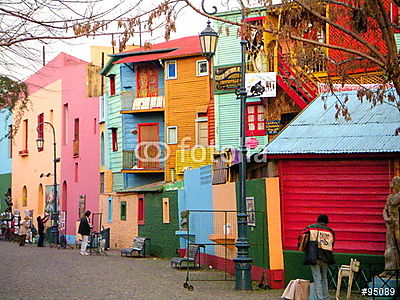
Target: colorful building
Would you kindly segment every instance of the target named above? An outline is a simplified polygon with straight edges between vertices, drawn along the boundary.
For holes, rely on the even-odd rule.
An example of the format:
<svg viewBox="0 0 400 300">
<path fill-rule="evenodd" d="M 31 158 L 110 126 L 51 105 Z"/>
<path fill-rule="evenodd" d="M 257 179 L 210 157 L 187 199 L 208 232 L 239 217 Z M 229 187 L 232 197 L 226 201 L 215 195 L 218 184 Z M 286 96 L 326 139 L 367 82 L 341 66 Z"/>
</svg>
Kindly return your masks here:
<svg viewBox="0 0 400 300">
<path fill-rule="evenodd" d="M 382 266 L 386 240 L 385 236 L 386 228 L 382 213 L 387 197 L 391 192 L 390 183 L 393 176 L 399 176 L 400 172 L 399 156 L 400 150 L 400 136 L 396 133 L 400 127 L 400 111 L 394 106 L 384 103 L 372 107 L 368 101 L 362 102 L 357 98 L 357 91 L 332 94 L 323 94 L 308 106 L 291 124 L 266 146 L 262 153 L 271 161 L 277 162 L 278 169 L 274 176 L 279 176 L 282 218 L 282 242 L 285 266 L 285 279 L 304 278 L 310 276 L 308 268 L 301 266 L 303 253 L 297 251 L 297 235 L 307 225 L 315 222 L 318 215 L 324 213 L 330 217 L 330 225 L 336 232 L 335 255 L 338 264 L 348 264 L 351 258 L 356 258 L 365 266 L 371 265 Z M 346 104 L 349 109 L 351 120 L 335 119 L 337 96 L 347 96 L 349 100 Z"/>
<path fill-rule="evenodd" d="M 62 214 L 60 222 L 66 225 L 62 229 L 70 242 L 74 242 L 76 233 L 76 222 L 79 218 L 79 213 L 86 209 L 98 212 L 99 177 L 98 172 L 99 160 L 98 111 L 98 98 L 88 97 L 87 76 L 91 64 L 64 53 L 61 53 L 36 73 L 26 80 L 29 87 L 30 97 L 30 108 L 24 115 L 20 128 L 14 138 L 13 153 L 13 178 L 14 208 L 24 211 L 29 210 L 33 211 L 33 216 L 42 215 L 52 209 L 54 176 L 53 163 L 54 148 L 52 143 L 56 143 L 56 158 L 62 158 L 56 163 L 57 170 L 58 198 L 59 210 L 66 211 L 66 220 Z M 44 139 L 44 147 L 43 151 L 38 151 L 35 140 L 40 137 Z M 41 122 L 48 122 L 54 127 L 55 141 L 51 126 Z"/>
<path fill-rule="evenodd" d="M 107 177 L 109 173 L 104 173 L 104 191 L 101 202 L 105 210 L 103 220 L 109 223 L 112 232 L 120 233 L 127 231 L 123 224 L 129 225 L 129 232 L 133 235 L 135 231 L 131 225 L 140 223 L 140 220 L 121 220 L 120 215 L 122 210 L 136 210 L 139 217 L 141 214 L 143 197 L 137 197 L 137 193 L 132 193 L 136 188 L 157 182 L 176 180 L 177 174 L 182 177 L 185 167 L 192 168 L 210 163 L 212 150 L 208 147 L 208 128 L 207 115 L 210 97 L 208 70 L 208 62 L 201 57 L 199 40 L 196 35 L 153 45 L 149 48 L 138 48 L 113 55 L 101 72 L 106 79 L 105 112 L 105 134 L 100 143 L 106 147 L 101 151 L 104 155 L 105 170 L 112 171 L 112 189 L 105 189 L 111 186 L 111 180 Z M 130 243 L 134 236 L 125 241 L 112 233 L 112 239 L 119 240 L 110 244 Z M 114 197 L 119 200 L 118 214 L 107 207 L 115 207 Z M 195 145 L 199 145 L 203 148 L 191 150 Z M 176 153 L 184 150 L 188 150 L 180 154 L 178 160 Z M 108 217 L 112 212 L 113 218 Z"/>
</svg>

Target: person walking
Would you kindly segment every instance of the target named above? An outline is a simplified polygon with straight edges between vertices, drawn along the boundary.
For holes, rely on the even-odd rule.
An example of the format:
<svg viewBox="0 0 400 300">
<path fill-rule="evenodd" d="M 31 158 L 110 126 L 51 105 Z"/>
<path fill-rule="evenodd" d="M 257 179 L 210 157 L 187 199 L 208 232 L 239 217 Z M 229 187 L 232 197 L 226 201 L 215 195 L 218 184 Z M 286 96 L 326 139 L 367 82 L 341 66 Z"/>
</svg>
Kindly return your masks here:
<svg viewBox="0 0 400 300">
<path fill-rule="evenodd" d="M 82 237 L 82 241 L 80 255 L 90 255 L 86 251 L 88 243 L 88 241 L 92 227 L 91 223 L 89 218 L 91 214 L 91 211 L 87 210 L 89 211 L 86 211 L 84 217 L 81 218 L 80 221 L 78 232 Z"/>
<path fill-rule="evenodd" d="M 41 216 L 38 216 L 37 218 L 38 230 L 39 238 L 37 246 L 40 247 L 44 247 L 44 226 L 45 224 L 48 220 L 49 215 L 45 215 L 44 219 L 43 217 L 42 219 Z"/>
<path fill-rule="evenodd" d="M 325 300 L 330 299 L 328 287 L 328 281 L 327 277 L 328 265 L 335 264 L 335 259 L 333 253 L 333 248 L 335 240 L 335 233 L 331 228 L 326 225 L 330 222 L 328 216 L 323 214 L 318 216 L 317 222 L 306 227 L 303 233 L 309 234 L 309 241 L 305 253 L 303 265 L 310 265 L 314 281 L 316 294 L 318 300 Z"/>
<path fill-rule="evenodd" d="M 19 233 L 19 246 L 24 246 L 25 244 L 26 237 L 28 233 L 29 227 L 29 217 L 26 216 L 24 219 L 24 221 L 20 224 Z"/>
</svg>

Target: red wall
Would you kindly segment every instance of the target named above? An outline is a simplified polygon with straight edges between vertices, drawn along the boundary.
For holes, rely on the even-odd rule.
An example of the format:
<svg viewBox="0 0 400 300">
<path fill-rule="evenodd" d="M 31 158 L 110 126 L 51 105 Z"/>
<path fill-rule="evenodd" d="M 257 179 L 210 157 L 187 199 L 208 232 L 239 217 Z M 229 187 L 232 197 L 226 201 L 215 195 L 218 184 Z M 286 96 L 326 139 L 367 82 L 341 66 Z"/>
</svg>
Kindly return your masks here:
<svg viewBox="0 0 400 300">
<path fill-rule="evenodd" d="M 285 250 L 297 250 L 297 236 L 307 225 L 315 223 L 319 214 L 327 214 L 331 220 L 329 226 L 336 232 L 335 252 L 374 254 L 383 254 L 385 246 L 385 236 L 386 228 L 382 213 L 387 197 L 390 193 L 390 181 L 393 175 L 393 163 L 389 160 L 285 160 L 280 162 L 281 197 L 282 203 L 283 242 Z"/>
</svg>

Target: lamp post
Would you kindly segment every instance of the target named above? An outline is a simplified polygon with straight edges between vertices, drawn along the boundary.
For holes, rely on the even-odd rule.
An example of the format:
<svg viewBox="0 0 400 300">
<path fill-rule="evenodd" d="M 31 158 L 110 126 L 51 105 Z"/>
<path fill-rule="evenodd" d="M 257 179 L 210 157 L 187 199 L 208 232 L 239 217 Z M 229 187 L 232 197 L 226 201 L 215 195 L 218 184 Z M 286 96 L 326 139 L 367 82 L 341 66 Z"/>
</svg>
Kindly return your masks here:
<svg viewBox="0 0 400 300">
<path fill-rule="evenodd" d="M 245 58 L 247 41 L 244 40 L 243 31 L 241 34 L 241 82 L 238 94 L 240 101 L 240 131 L 239 154 L 239 202 L 237 216 L 238 237 L 235 245 L 237 249 L 237 256 L 233 259 L 235 263 L 235 290 L 252 290 L 251 279 L 251 264 L 252 260 L 249 256 L 249 250 L 250 246 L 247 235 L 247 222 L 246 199 L 246 157 L 247 152 L 245 140 L 246 102 L 247 95 L 245 85 L 245 69 L 246 63 Z M 209 26 L 210 22 L 208 21 L 207 27 L 200 35 L 202 50 L 205 56 L 213 55 L 215 52 L 216 44 L 217 40 L 215 31 Z M 217 13 L 217 8 L 213 6 L 213 12 L 207 12 L 204 5 L 205 0 L 202 0 L 202 9 L 206 14 L 211 15 Z M 239 1 L 241 5 L 242 22 L 245 20 L 245 15 L 243 2 Z M 210 51 L 213 46 L 214 50 Z M 210 47 L 207 49 L 207 44 Z"/>
<path fill-rule="evenodd" d="M 43 130 L 44 130 L 43 125 L 45 124 L 49 125 L 52 129 L 53 135 L 53 169 L 54 167 L 53 174 L 53 209 L 51 218 L 53 222 L 52 229 L 53 244 L 58 244 L 58 221 L 57 190 L 57 164 L 60 160 L 60 158 L 57 158 L 56 151 L 56 139 L 54 126 L 49 122 L 44 121 L 38 124 L 36 131 L 41 134 L 36 141 L 38 151 L 42 151 L 44 147 Z"/>
</svg>

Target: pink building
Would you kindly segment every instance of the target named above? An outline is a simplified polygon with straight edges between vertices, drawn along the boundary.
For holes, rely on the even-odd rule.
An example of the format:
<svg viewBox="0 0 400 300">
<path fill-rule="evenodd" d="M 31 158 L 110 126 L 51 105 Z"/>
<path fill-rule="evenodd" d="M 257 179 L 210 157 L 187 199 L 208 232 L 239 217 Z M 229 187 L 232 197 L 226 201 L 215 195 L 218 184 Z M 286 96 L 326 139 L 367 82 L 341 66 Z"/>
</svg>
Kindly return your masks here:
<svg viewBox="0 0 400 300">
<path fill-rule="evenodd" d="M 64 53 L 61 53 L 40 70 L 26 80 L 30 91 L 30 102 L 28 109 L 21 121 L 20 129 L 14 139 L 13 156 L 13 171 L 12 176 L 15 207 L 21 211 L 32 210 L 34 219 L 49 209 L 49 202 L 52 198 L 53 178 L 53 134 L 51 128 L 48 124 L 44 124 L 44 147 L 43 151 L 38 152 L 35 142 L 39 135 L 36 130 L 39 123 L 44 121 L 52 124 L 55 130 L 57 149 L 57 157 L 62 159 L 57 165 L 57 174 L 59 209 L 66 212 L 67 220 L 60 223 L 67 225 L 60 231 L 66 234 L 69 242 L 74 243 L 76 235 L 76 227 L 80 211 L 89 210 L 95 213 L 99 211 L 99 147 L 98 122 L 98 97 L 88 97 L 88 76 L 90 67 L 89 63 Z"/>
</svg>

